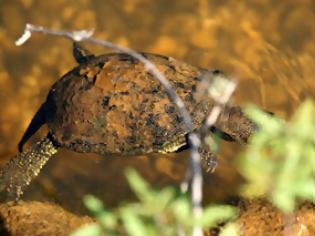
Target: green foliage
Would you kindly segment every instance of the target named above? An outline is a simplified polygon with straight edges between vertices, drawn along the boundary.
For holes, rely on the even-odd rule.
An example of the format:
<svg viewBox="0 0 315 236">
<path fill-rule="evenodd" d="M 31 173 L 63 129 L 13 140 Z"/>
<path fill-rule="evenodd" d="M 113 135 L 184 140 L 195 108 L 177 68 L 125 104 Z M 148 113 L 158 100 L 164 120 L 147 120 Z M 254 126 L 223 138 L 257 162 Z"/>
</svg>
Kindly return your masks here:
<svg viewBox="0 0 315 236">
<path fill-rule="evenodd" d="M 314 177 L 315 167 L 315 106 L 313 102 L 307 100 L 296 112 L 291 121 L 287 122 L 261 111 L 254 107 L 248 107 L 247 112 L 258 127 L 257 133 L 253 136 L 244 154 L 240 159 L 240 170 L 242 174 L 248 181 L 242 190 L 244 194 L 251 197 L 256 196 L 265 196 L 270 199 L 273 204 L 286 213 L 293 212 L 297 200 L 314 200 L 315 190 L 315 181 Z M 235 215 L 235 209 L 229 206 L 220 205 L 204 207 L 202 216 L 197 220 L 193 220 L 191 202 L 189 196 L 182 193 L 172 186 L 159 190 L 154 189 L 133 170 L 128 170 L 127 175 L 128 182 L 140 202 L 126 203 L 113 210 L 106 209 L 101 201 L 92 196 L 86 196 L 83 201 L 98 222 L 85 226 L 74 232 L 72 236 L 128 235 L 133 236 L 177 235 L 182 234 L 190 236 L 194 225 L 199 225 L 205 230 L 220 223 L 232 219 Z M 228 223 L 221 231 L 221 236 L 229 236 L 238 235 L 238 227 L 233 223 Z"/>
<path fill-rule="evenodd" d="M 143 179 L 133 170 L 128 170 L 127 175 L 127 179 L 132 189 L 140 201 L 138 202 L 125 204 L 114 210 L 106 210 L 101 201 L 91 195 L 84 198 L 84 203 L 97 220 L 97 223 L 82 227 L 72 234 L 72 236 L 128 235 L 133 236 L 177 235 L 180 230 L 187 235 L 191 235 L 192 229 L 194 225 L 199 225 L 205 230 L 219 223 L 230 219 L 235 216 L 235 209 L 229 206 L 219 205 L 221 206 L 209 206 L 205 208 L 201 217 L 197 221 L 193 221 L 191 204 L 189 196 L 181 193 L 175 188 L 171 187 L 167 187 L 161 190 L 156 190 L 150 187 L 147 182 Z M 235 232 L 235 228 L 230 227 L 229 232 Z"/>
<path fill-rule="evenodd" d="M 315 191 L 315 181 L 314 177 L 315 169 L 315 107 L 314 102 L 310 101 L 306 101 L 298 109 L 290 122 L 286 122 L 263 112 L 254 107 L 249 107 L 247 111 L 248 115 L 258 124 L 258 132 L 253 136 L 245 154 L 240 159 L 240 171 L 249 182 L 243 189 L 243 193 L 248 196 L 259 196 L 263 195 L 269 198 L 273 204 L 286 213 L 293 211 L 297 199 L 314 201 Z"/>
<path fill-rule="evenodd" d="M 235 223 L 228 223 L 221 231 L 220 236 L 239 236 L 240 234 L 239 230 L 239 226 Z"/>
</svg>

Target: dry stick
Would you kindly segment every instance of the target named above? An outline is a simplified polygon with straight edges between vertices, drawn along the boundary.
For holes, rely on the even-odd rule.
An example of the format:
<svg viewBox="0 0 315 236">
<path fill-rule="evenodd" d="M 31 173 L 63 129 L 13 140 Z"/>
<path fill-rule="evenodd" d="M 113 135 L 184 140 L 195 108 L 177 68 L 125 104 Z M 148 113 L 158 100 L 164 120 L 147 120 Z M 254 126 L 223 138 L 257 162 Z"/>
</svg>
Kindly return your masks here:
<svg viewBox="0 0 315 236">
<path fill-rule="evenodd" d="M 216 122 L 221 112 L 223 107 L 229 100 L 236 88 L 237 83 L 233 80 L 229 80 L 226 85 L 224 90 L 221 95 L 223 96 L 218 96 L 217 98 L 213 97 L 216 101 L 216 105 L 213 108 L 211 112 L 207 118 L 205 123 L 206 127 L 210 127 L 214 125 Z"/>
<path fill-rule="evenodd" d="M 122 47 L 104 40 L 100 40 L 95 38 L 92 38 L 93 30 L 71 31 L 66 31 L 47 29 L 43 27 L 30 24 L 26 24 L 26 26 L 23 35 L 16 41 L 16 45 L 19 46 L 25 43 L 31 36 L 32 32 L 65 37 L 75 41 L 83 41 L 99 45 L 116 50 L 129 54 L 144 64 L 147 71 L 151 72 L 159 81 L 164 87 L 171 101 L 175 103 L 178 108 L 180 113 L 183 118 L 184 123 L 189 132 L 189 141 L 191 154 L 192 178 L 191 182 L 192 190 L 192 199 L 193 215 L 195 219 L 201 218 L 202 210 L 201 202 L 202 200 L 202 171 L 200 165 L 200 156 L 198 149 L 201 143 L 199 136 L 192 130 L 194 130 L 191 118 L 182 100 L 179 98 L 169 82 L 161 72 L 156 67 L 156 66 L 140 54 L 130 49 Z M 199 226 L 195 226 L 193 230 L 193 236 L 203 236 L 202 230 Z"/>
<path fill-rule="evenodd" d="M 130 49 L 121 47 L 107 41 L 97 39 L 91 37 L 93 34 L 93 30 L 71 31 L 52 30 L 40 26 L 36 26 L 29 24 L 27 24 L 23 35 L 16 41 L 16 45 L 19 46 L 23 44 L 31 37 L 31 33 L 35 32 L 52 35 L 65 37 L 75 41 L 84 41 L 127 53 L 137 59 L 145 65 L 146 70 L 152 73 L 164 87 L 169 97 L 177 106 L 181 115 L 182 115 L 184 123 L 189 132 L 189 143 L 191 147 L 191 158 L 192 174 L 186 175 L 192 178 L 191 182 L 192 192 L 192 200 L 193 214 L 195 219 L 199 218 L 202 213 L 201 200 L 202 202 L 202 177 L 200 163 L 200 156 L 198 149 L 201 143 L 200 138 L 193 130 L 191 118 L 182 100 L 179 98 L 169 82 L 161 72 L 156 67 L 156 66 L 140 54 Z M 214 107 L 206 120 L 205 127 L 213 126 L 218 118 L 224 104 L 226 104 L 234 91 L 236 87 L 235 81 L 230 81 L 227 85 L 222 95 L 217 99 L 214 98 L 217 103 Z M 195 227 L 193 231 L 193 235 L 202 235 L 202 231 L 200 227 Z"/>
<path fill-rule="evenodd" d="M 216 101 L 215 105 L 212 109 L 207 118 L 205 124 L 201 127 L 200 131 L 201 133 L 206 130 L 210 127 L 214 125 L 219 117 L 220 114 L 225 104 L 227 103 L 234 92 L 236 88 L 237 84 L 235 80 L 228 80 L 225 87 L 224 86 L 224 90 L 221 95 L 220 93 L 221 96 L 212 96 L 212 98 Z M 189 182 L 190 177 L 191 179 L 191 173 L 187 172 L 185 176 L 183 181 L 180 186 L 182 191 L 185 192 L 188 190 Z M 214 142 L 214 140 L 211 141 Z"/>
</svg>

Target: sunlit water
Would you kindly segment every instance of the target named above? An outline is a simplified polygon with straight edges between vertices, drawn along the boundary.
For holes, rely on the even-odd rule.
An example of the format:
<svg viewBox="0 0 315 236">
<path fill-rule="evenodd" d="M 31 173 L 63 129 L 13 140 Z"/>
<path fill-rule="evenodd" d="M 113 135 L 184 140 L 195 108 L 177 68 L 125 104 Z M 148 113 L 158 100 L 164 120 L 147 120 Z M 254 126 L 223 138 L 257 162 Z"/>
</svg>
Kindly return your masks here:
<svg viewBox="0 0 315 236">
<path fill-rule="evenodd" d="M 220 69 L 240 82 L 233 100 L 237 103 L 253 103 L 283 118 L 288 118 L 302 101 L 308 97 L 314 98 L 315 88 L 315 31 L 313 25 L 315 21 L 315 3 L 311 0 L 293 1 L 280 1 L 266 0 L 244 1 L 198 0 L 190 1 L 110 0 L 106 1 L 78 0 L 64 1 L 60 0 L 50 1 L 21 0 L 17 1 L 1 0 L 0 15 L 0 123 L 0 156 L 2 162 L 15 154 L 18 141 L 39 106 L 44 99 L 52 83 L 75 65 L 71 52 L 71 43 L 64 39 L 39 35 L 34 35 L 30 41 L 21 47 L 16 47 L 13 42 L 22 34 L 26 22 L 62 29 L 95 29 L 95 36 L 141 51 L 153 52 L 171 56 L 197 66 Z M 183 176 L 186 159 L 178 157 L 177 159 L 159 158 L 148 159 L 144 157 L 125 159 L 108 159 L 64 151 L 50 161 L 44 171 L 31 187 L 26 197 L 34 199 L 51 198 L 72 209 L 77 208 L 82 195 L 91 192 L 100 196 L 110 205 L 128 197 L 130 193 L 124 180 L 124 167 L 134 166 L 154 184 L 162 186 L 169 182 L 178 183 Z M 219 199 L 236 189 L 231 187 L 239 178 L 232 166 L 235 152 L 231 144 L 223 151 L 222 160 L 215 176 L 206 175 L 205 199 Z M 88 47 L 97 53 L 107 52 L 104 48 Z M 45 134 L 47 130 L 42 130 L 36 138 Z"/>
</svg>

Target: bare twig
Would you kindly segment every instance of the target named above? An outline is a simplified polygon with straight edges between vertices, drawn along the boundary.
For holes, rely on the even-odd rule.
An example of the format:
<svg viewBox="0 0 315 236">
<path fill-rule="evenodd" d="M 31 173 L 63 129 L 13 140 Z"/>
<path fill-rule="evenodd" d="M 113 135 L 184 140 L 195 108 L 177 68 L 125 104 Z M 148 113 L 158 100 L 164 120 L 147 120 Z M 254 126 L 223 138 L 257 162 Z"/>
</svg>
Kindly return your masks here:
<svg viewBox="0 0 315 236">
<path fill-rule="evenodd" d="M 23 44 L 30 39 L 32 33 L 34 32 L 51 35 L 66 37 L 72 40 L 77 41 L 82 41 L 86 39 L 91 37 L 93 35 L 94 31 L 93 29 L 91 30 L 70 31 L 54 30 L 42 27 L 43 26 L 36 26 L 28 23 L 25 27 L 23 35 L 14 43 L 18 46 L 24 45 Z"/>
<path fill-rule="evenodd" d="M 216 102 L 215 106 L 213 107 L 211 112 L 208 116 L 205 123 L 206 126 L 209 127 L 213 126 L 216 122 L 221 112 L 223 107 L 229 100 L 236 88 L 237 83 L 236 82 L 235 80 L 229 80 L 221 78 L 218 79 L 224 80 L 224 89 L 216 94 L 214 94 L 210 92 L 209 93 Z M 214 89 L 216 89 L 215 86 Z"/>
<path fill-rule="evenodd" d="M 43 27 L 30 24 L 26 24 L 24 34 L 16 41 L 16 45 L 19 46 L 25 43 L 30 38 L 32 33 L 36 32 L 44 34 L 59 36 L 65 37 L 75 41 L 83 41 L 99 45 L 129 54 L 145 65 L 146 70 L 152 73 L 164 87 L 171 101 L 175 103 L 178 108 L 186 127 L 189 132 L 189 140 L 191 154 L 192 172 L 191 179 L 193 216 L 196 220 L 201 216 L 202 212 L 201 202 L 202 200 L 202 174 L 200 164 L 200 155 L 198 151 L 201 142 L 199 135 L 195 133 L 191 118 L 182 100 L 177 95 L 172 86 L 162 73 L 158 70 L 156 66 L 140 54 L 130 49 L 122 47 L 107 41 L 98 39 L 91 37 L 93 33 L 93 30 L 71 31 L 65 31 L 48 29 Z M 202 236 L 202 231 L 200 227 L 196 226 L 193 231 L 193 236 Z"/>
<path fill-rule="evenodd" d="M 221 88 L 212 84 L 208 83 L 210 82 L 209 78 L 204 78 L 205 81 L 207 81 L 205 87 L 209 89 L 208 94 L 212 97 L 215 102 L 215 104 L 208 116 L 205 123 L 204 124 L 200 129 L 200 133 L 207 133 L 207 130 L 209 130 L 209 127 L 214 126 L 219 117 L 220 114 L 224 106 L 229 100 L 236 88 L 237 84 L 238 83 L 234 80 L 222 78 L 222 76 L 218 75 L 218 78 L 214 77 L 211 83 L 215 83 L 215 80 L 221 80 Z M 186 192 L 188 189 L 189 183 L 192 173 L 188 169 L 187 171 L 184 178 L 180 186 L 181 187 L 181 191 Z M 209 136 L 211 143 L 215 142 L 211 136 Z M 207 74 L 204 76 L 208 76 Z M 223 82 L 223 87 L 222 85 Z M 199 139 L 200 141 L 200 136 Z"/>
</svg>

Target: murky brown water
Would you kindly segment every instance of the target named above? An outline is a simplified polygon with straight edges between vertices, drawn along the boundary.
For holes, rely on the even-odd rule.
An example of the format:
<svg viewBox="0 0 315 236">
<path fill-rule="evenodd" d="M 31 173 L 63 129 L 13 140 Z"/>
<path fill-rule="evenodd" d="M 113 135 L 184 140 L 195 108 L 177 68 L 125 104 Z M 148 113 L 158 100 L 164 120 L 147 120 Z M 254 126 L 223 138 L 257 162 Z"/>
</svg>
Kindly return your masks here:
<svg viewBox="0 0 315 236">
<path fill-rule="evenodd" d="M 49 1 L 21 0 L 17 1 L 1 0 L 0 15 L 0 106 L 0 156 L 2 163 L 17 152 L 17 143 L 30 120 L 45 97 L 52 83 L 75 65 L 71 52 L 71 43 L 65 39 L 36 35 L 26 44 L 21 47 L 16 47 L 13 42 L 22 34 L 26 22 L 57 28 L 72 29 L 95 28 L 97 38 L 106 39 L 137 50 L 169 55 L 197 66 L 220 69 L 239 80 L 239 85 L 234 100 L 240 103 L 252 102 L 286 119 L 306 97 L 315 97 L 315 29 L 313 25 L 315 21 L 315 2 L 311 0 L 291 1 L 257 0 L 253 1 L 213 0 L 170 1 L 164 0 L 113 0 L 103 1 L 89 0 Z M 27 193 L 26 198 L 51 198 L 76 211 L 82 195 L 89 192 L 99 195 L 109 204 L 113 204 L 131 195 L 124 180 L 123 169 L 131 165 L 136 168 L 155 185 L 163 185 L 170 182 L 179 183 L 186 167 L 186 158 L 151 158 L 109 159 L 88 155 L 75 154 L 65 150 L 53 158 Z M 235 182 L 239 181 L 232 162 L 235 152 L 231 145 L 226 146 L 219 168 L 214 176 L 206 175 L 205 199 L 221 199 L 236 189 Z M 107 50 L 91 46 L 94 51 L 100 53 Z M 43 130 L 37 136 L 43 135 L 47 131 Z"/>
</svg>

